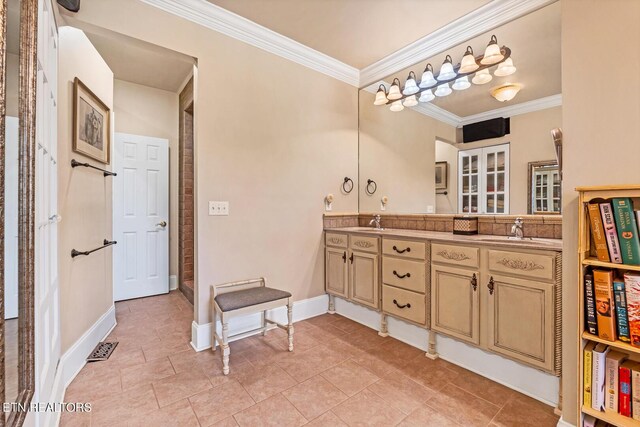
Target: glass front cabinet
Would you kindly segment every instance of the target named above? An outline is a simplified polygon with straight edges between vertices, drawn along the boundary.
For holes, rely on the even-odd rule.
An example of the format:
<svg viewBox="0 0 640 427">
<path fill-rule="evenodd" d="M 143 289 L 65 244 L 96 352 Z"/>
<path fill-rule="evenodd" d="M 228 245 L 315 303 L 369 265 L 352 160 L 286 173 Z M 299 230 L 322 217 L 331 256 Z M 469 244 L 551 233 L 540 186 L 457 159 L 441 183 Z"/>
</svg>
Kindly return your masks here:
<svg viewBox="0 0 640 427">
<path fill-rule="evenodd" d="M 509 143 L 495 146 L 469 150 L 459 151 L 458 188 L 458 199 L 459 212 L 465 214 L 509 214 Z"/>
</svg>

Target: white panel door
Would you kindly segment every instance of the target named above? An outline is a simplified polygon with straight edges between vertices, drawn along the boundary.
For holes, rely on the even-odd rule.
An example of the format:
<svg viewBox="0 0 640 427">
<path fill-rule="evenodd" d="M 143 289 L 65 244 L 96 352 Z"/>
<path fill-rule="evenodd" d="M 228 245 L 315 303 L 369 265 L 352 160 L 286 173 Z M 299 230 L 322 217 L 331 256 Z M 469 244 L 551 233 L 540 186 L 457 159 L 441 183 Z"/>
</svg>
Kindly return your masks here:
<svg viewBox="0 0 640 427">
<path fill-rule="evenodd" d="M 7 116 L 5 126 L 6 155 L 5 162 L 5 266 L 5 293 L 4 297 L 5 319 L 16 318 L 18 315 L 18 259 L 17 255 L 18 251 L 18 118 Z"/>
<path fill-rule="evenodd" d="M 113 186 L 114 213 L 113 218 L 114 238 L 118 243 L 114 248 L 114 297 L 116 301 L 165 293 L 169 292 L 169 233 L 168 140 L 144 136 L 116 133 L 114 149 L 114 169 L 117 173 Z"/>
</svg>

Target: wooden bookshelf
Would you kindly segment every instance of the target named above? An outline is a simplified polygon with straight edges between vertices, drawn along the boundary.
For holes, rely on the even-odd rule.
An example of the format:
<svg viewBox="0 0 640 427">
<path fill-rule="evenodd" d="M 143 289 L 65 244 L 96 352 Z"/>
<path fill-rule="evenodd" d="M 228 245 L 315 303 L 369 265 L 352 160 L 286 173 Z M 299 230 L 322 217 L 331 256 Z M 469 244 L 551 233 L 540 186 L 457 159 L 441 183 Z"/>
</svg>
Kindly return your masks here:
<svg viewBox="0 0 640 427">
<path fill-rule="evenodd" d="M 588 406 L 584 406 L 583 397 L 583 349 L 589 341 L 606 344 L 617 350 L 628 354 L 637 360 L 640 356 L 640 348 L 634 347 L 627 343 L 620 341 L 611 342 L 586 332 L 584 294 L 584 275 L 587 267 L 596 267 L 614 270 L 629 271 L 640 271 L 640 266 L 634 265 L 617 264 L 599 261 L 591 251 L 591 240 L 590 223 L 586 204 L 594 199 L 609 199 L 619 197 L 629 197 L 633 199 L 640 199 L 640 185 L 622 185 L 616 186 L 581 187 L 575 189 L 579 192 L 578 217 L 579 282 L 579 293 L 578 298 L 579 304 L 578 365 L 578 425 L 582 425 L 584 415 L 587 414 L 613 425 L 621 427 L 640 427 L 640 421 L 620 415 L 595 410 Z"/>
</svg>

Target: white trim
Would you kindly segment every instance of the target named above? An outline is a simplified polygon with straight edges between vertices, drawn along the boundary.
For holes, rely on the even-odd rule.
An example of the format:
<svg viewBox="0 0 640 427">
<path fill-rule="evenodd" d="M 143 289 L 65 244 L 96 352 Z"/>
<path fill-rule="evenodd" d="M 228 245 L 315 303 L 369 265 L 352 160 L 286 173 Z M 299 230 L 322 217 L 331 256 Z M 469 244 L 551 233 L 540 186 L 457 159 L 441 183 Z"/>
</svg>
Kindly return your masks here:
<svg viewBox="0 0 640 427">
<path fill-rule="evenodd" d="M 462 118 L 456 115 L 429 102 L 430 103 L 420 103 L 412 108 L 413 110 L 455 127 L 459 127 L 462 120 Z"/>
<path fill-rule="evenodd" d="M 327 312 L 328 304 L 328 297 L 326 294 L 316 297 L 294 302 L 293 307 L 293 321 L 296 322 L 320 315 Z M 192 324 L 192 338 L 191 345 L 197 351 L 202 351 L 212 347 L 212 323 L 203 324 L 199 324 L 194 321 Z M 229 334 L 233 335 L 258 328 L 261 324 L 261 318 L 259 313 L 231 319 L 229 323 Z M 273 310 L 269 310 L 267 316 L 271 319 L 281 323 L 287 323 L 287 312 L 285 306 Z M 256 334 L 261 332 L 256 330 Z M 218 322 L 218 328 L 221 324 Z"/>
<path fill-rule="evenodd" d="M 546 109 L 561 106 L 562 104 L 562 93 L 550 96 L 541 98 L 534 100 L 508 106 L 480 113 L 464 117 L 461 118 L 459 125 L 460 126 L 500 117 L 510 117 Z"/>
<path fill-rule="evenodd" d="M 570 423 L 566 421 L 561 417 L 558 421 L 557 426 L 558 427 L 576 427 L 575 425 Z"/>
<path fill-rule="evenodd" d="M 436 342 L 436 350 L 441 358 L 469 370 L 551 406 L 556 406 L 558 401 L 559 379 L 552 375 L 494 354 L 441 335 L 437 335 Z M 428 340 L 428 330 L 388 316 L 388 331 L 390 336 L 426 352 Z M 336 313 L 379 331 L 380 314 L 375 311 L 336 297 L 335 302 Z"/>
<path fill-rule="evenodd" d="M 442 52 L 448 49 L 541 8 L 555 2 L 557 0 L 495 0 L 451 22 L 439 29 L 360 70 L 360 87 L 364 87 L 376 81 L 386 77 Z"/>
<path fill-rule="evenodd" d="M 169 278 L 169 290 L 172 291 L 178 289 L 177 278 L 177 276 L 175 275 L 170 275 Z"/>
<path fill-rule="evenodd" d="M 329 56 L 273 31 L 247 19 L 204 0 L 142 0 L 143 2 L 158 8 L 164 11 L 196 23 L 256 47 L 357 87 L 359 83 L 359 70 Z"/>
</svg>

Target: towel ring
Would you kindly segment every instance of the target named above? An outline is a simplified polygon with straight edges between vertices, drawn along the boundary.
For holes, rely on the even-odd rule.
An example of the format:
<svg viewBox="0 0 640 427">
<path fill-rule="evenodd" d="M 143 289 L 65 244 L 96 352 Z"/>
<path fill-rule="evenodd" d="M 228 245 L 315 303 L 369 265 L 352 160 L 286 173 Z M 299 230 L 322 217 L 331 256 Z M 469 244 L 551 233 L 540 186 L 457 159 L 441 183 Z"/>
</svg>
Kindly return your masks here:
<svg viewBox="0 0 640 427">
<path fill-rule="evenodd" d="M 345 177 L 342 186 L 342 188 L 345 193 L 348 194 L 353 190 L 354 184 L 351 178 L 347 177 Z"/>
<path fill-rule="evenodd" d="M 370 179 L 367 180 L 367 185 L 365 188 L 366 193 L 370 195 L 373 195 L 377 190 L 377 184 L 374 180 Z M 371 188 L 371 187 L 373 187 L 372 191 Z"/>
</svg>

